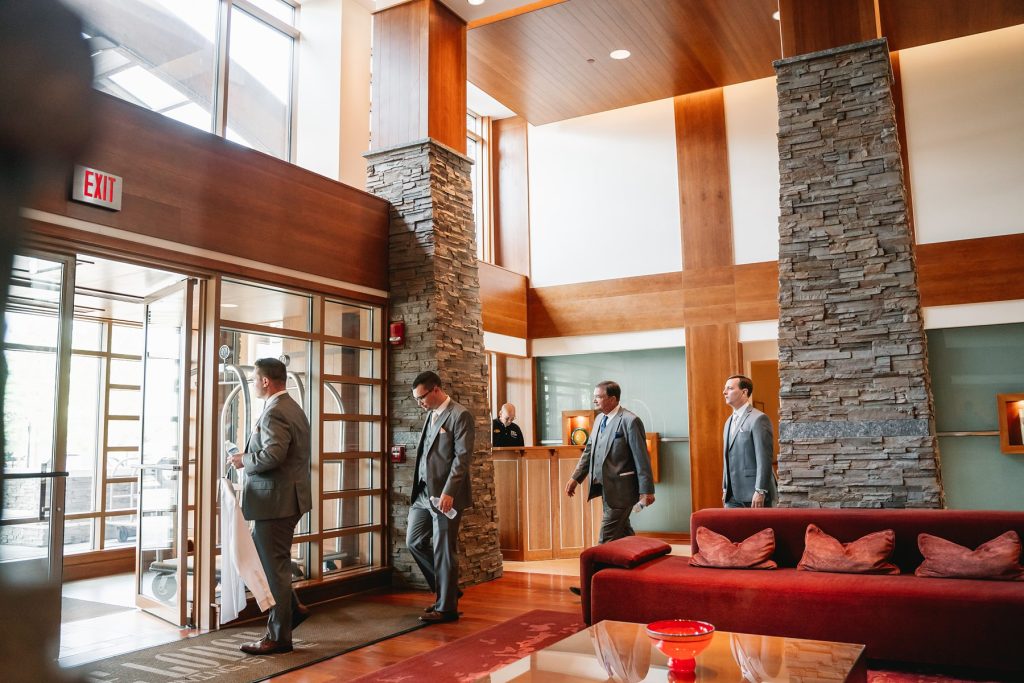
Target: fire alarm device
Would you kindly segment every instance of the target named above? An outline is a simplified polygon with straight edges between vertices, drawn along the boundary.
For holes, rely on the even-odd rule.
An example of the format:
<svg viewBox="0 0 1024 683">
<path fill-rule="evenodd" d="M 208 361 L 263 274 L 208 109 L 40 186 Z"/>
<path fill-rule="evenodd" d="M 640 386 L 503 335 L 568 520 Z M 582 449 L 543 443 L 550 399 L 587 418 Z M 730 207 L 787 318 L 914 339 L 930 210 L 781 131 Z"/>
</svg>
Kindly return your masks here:
<svg viewBox="0 0 1024 683">
<path fill-rule="evenodd" d="M 405 327 L 404 322 L 399 321 L 390 323 L 389 328 L 389 343 L 393 346 L 403 346 L 405 339 Z"/>
<path fill-rule="evenodd" d="M 406 460 L 406 450 L 404 445 L 393 445 L 391 448 L 391 463 L 404 463 Z"/>
</svg>

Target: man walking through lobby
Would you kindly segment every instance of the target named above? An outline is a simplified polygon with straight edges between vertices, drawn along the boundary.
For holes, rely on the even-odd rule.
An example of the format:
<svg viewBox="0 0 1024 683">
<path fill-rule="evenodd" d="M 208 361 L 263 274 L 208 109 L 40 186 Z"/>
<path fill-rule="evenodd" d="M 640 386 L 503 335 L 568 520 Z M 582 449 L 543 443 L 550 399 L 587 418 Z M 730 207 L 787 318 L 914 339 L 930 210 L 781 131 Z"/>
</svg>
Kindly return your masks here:
<svg viewBox="0 0 1024 683">
<path fill-rule="evenodd" d="M 462 512 L 472 504 L 469 470 L 474 446 L 474 419 L 471 413 L 445 393 L 439 375 L 427 370 L 419 374 L 413 381 L 413 397 L 427 414 L 418 444 L 413 488 L 408 519 L 407 546 L 436 598 L 435 603 L 427 607 L 420 620 L 430 623 L 440 623 L 458 620 L 459 616 L 457 605 L 460 592 L 458 586 L 458 535 Z"/>
<path fill-rule="evenodd" d="M 616 382 L 604 381 L 596 385 L 593 394 L 593 403 L 599 414 L 596 428 L 587 443 L 573 473 L 564 490 L 567 496 L 572 497 L 578 485 L 588 474 L 591 479 L 588 500 L 600 495 L 603 499 L 603 513 L 599 544 L 635 534 L 629 520 L 634 507 L 639 501 L 644 507 L 653 504 L 655 500 L 653 479 L 644 426 L 640 418 L 620 405 L 621 388 Z M 573 594 L 579 594 L 579 587 L 571 587 Z"/>
<path fill-rule="evenodd" d="M 762 411 L 755 409 L 751 403 L 753 385 L 750 379 L 741 375 L 735 375 L 727 379 L 723 394 L 726 402 L 734 411 L 724 427 L 723 472 L 723 505 L 730 508 L 751 507 L 771 507 L 778 496 L 773 467 L 773 437 L 770 419 Z"/>
<path fill-rule="evenodd" d="M 264 358 L 255 361 L 253 380 L 255 395 L 266 402 L 244 452 L 229 456 L 228 465 L 245 472 L 242 494 L 242 512 L 245 519 L 254 521 L 253 539 L 276 604 L 270 609 L 266 634 L 261 640 L 243 645 L 239 648 L 247 654 L 266 655 L 292 651 L 292 630 L 308 617 L 308 610 L 300 604 L 291 584 L 292 574 L 291 550 L 296 523 L 312 507 L 310 477 L 310 425 L 302 408 L 287 394 L 287 367 L 278 359 Z"/>
</svg>

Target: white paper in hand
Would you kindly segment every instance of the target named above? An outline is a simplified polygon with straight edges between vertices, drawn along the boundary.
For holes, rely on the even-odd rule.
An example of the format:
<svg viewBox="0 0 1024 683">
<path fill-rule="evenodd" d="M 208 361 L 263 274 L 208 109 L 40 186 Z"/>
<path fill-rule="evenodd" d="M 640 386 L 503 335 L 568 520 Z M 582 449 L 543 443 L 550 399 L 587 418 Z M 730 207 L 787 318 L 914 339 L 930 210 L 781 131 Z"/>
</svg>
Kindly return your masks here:
<svg viewBox="0 0 1024 683">
<path fill-rule="evenodd" d="M 449 511 L 443 514 L 450 519 L 454 519 L 458 513 L 456 509 L 453 507 L 449 509 Z M 440 499 L 437 497 L 430 497 L 429 500 L 432 505 L 439 510 Z"/>
</svg>

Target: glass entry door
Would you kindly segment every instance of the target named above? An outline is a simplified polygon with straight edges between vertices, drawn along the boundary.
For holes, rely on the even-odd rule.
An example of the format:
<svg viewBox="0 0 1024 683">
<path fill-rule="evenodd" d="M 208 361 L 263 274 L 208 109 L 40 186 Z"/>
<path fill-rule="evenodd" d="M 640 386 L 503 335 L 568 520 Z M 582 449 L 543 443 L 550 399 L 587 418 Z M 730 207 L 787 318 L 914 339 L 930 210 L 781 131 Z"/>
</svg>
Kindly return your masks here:
<svg viewBox="0 0 1024 683">
<path fill-rule="evenodd" d="M 190 608 L 194 553 L 189 540 L 190 514 L 189 485 L 190 469 L 194 472 L 196 397 L 194 378 L 197 340 L 193 332 L 198 284 L 195 280 L 185 280 L 147 298 L 145 308 L 138 518 L 135 587 L 138 606 L 179 626 L 192 622 Z"/>
</svg>

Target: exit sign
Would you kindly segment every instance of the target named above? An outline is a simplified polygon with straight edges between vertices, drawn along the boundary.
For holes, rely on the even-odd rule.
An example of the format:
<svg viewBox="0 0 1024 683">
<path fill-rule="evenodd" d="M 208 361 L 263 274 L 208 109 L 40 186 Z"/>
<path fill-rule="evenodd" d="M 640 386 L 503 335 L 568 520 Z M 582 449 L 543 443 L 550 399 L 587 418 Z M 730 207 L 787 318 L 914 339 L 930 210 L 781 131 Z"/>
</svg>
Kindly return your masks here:
<svg viewBox="0 0 1024 683">
<path fill-rule="evenodd" d="M 72 191 L 72 199 L 78 201 L 111 209 L 117 211 L 121 210 L 121 203 L 123 179 L 118 176 L 92 168 L 81 166 L 75 166 Z"/>
</svg>

